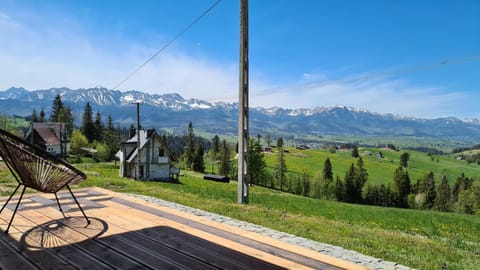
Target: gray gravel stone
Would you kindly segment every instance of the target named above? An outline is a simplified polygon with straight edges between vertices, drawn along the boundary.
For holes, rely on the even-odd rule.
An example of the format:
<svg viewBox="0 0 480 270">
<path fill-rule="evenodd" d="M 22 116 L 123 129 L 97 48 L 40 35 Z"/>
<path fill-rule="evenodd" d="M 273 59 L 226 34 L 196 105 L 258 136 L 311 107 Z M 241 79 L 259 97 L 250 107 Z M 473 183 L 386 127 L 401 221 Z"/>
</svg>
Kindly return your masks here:
<svg viewBox="0 0 480 270">
<path fill-rule="evenodd" d="M 396 263 L 364 255 L 355 251 L 345 249 L 340 247 L 318 242 L 312 240 L 267 228 L 254 224 L 230 218 L 198 209 L 167 201 L 147 196 L 132 194 L 128 194 L 128 195 L 142 199 L 148 202 L 153 203 L 206 218 L 211 220 L 217 222 L 240 228 L 244 230 L 257 233 L 291 244 L 300 246 L 334 257 L 348 261 L 365 266 L 368 268 L 378 270 L 412 270 L 414 269 Z"/>
</svg>

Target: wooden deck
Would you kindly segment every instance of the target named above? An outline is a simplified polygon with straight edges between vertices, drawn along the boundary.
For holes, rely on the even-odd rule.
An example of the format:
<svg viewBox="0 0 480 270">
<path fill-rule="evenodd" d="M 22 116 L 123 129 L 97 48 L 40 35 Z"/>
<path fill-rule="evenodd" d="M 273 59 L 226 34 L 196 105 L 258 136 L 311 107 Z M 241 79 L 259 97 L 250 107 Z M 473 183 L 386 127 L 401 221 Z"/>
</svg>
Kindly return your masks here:
<svg viewBox="0 0 480 270">
<path fill-rule="evenodd" d="M 68 193 L 58 193 L 65 214 L 59 211 L 53 195 L 40 193 L 25 195 L 8 235 L 3 233 L 13 212 L 17 197 L 13 199 L 0 215 L 0 269 L 178 269 L 366 269 L 360 266 L 337 259 L 303 248 L 183 212 L 178 211 L 129 196 L 97 188 L 73 190 L 92 223 L 88 225 Z M 4 204 L 7 198 L 1 197 L 0 206 Z"/>
</svg>

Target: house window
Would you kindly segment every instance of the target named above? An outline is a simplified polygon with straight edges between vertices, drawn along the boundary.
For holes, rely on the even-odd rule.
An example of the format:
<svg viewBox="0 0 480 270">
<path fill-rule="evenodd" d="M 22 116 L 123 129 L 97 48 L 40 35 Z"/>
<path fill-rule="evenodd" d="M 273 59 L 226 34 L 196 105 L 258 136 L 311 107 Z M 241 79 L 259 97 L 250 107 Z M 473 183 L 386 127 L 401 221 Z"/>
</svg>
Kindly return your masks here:
<svg viewBox="0 0 480 270">
<path fill-rule="evenodd" d="M 163 157 L 165 155 L 164 150 L 163 148 L 159 148 L 159 157 Z"/>
</svg>

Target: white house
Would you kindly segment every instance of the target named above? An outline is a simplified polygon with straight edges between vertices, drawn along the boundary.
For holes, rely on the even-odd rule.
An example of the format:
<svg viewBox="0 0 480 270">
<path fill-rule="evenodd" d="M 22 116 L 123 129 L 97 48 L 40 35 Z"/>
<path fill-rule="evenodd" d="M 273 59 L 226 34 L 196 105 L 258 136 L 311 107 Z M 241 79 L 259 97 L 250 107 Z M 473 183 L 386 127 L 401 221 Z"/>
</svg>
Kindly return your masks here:
<svg viewBox="0 0 480 270">
<path fill-rule="evenodd" d="M 137 132 L 126 141 L 121 143 L 120 151 L 116 155 L 120 161 L 120 171 L 119 173 L 121 177 L 130 177 L 138 179 L 153 180 L 177 181 L 180 170 L 172 165 L 173 163 L 177 161 L 176 157 L 171 153 L 163 139 L 159 136 L 155 130 L 140 130 L 140 148 L 138 177 L 137 174 Z"/>
</svg>

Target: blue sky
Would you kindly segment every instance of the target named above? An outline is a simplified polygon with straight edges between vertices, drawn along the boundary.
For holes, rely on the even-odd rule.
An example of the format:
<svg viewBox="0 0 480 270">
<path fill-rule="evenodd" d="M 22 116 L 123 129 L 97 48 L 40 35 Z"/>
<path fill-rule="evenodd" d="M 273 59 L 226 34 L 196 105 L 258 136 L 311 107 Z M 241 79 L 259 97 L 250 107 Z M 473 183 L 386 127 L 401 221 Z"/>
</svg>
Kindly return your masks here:
<svg viewBox="0 0 480 270">
<path fill-rule="evenodd" d="M 327 107 L 341 105 L 367 109 L 376 112 L 428 118 L 451 116 L 480 119 L 480 1 L 427 1 L 267 0 L 250 0 L 250 102 L 251 106 L 300 108 Z M 101 86 L 112 88 L 213 4 L 217 0 L 87 1 L 68 1 L 1 0 L 0 8 L 0 90 L 19 85 L 31 90 L 66 86 L 74 89 Z M 176 92 L 187 98 L 199 98 L 214 101 L 235 101 L 238 95 L 238 74 L 239 0 L 223 0 L 206 16 L 132 78 L 118 88 L 123 91 L 133 89 L 158 94 Z"/>
</svg>

